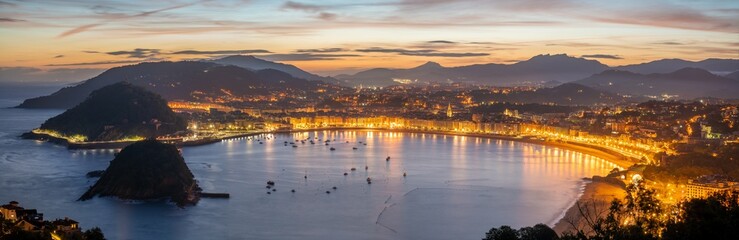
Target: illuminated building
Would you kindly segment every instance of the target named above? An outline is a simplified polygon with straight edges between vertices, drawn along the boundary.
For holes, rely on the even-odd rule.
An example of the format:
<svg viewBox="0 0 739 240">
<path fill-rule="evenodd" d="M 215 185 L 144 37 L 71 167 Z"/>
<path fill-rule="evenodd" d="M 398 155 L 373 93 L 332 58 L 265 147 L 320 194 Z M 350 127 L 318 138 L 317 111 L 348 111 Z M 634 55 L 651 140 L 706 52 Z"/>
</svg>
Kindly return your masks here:
<svg viewBox="0 0 739 240">
<path fill-rule="evenodd" d="M 716 180 L 703 180 L 699 179 L 697 180 L 689 180 L 685 188 L 684 197 L 689 198 L 700 198 L 704 199 L 713 194 L 721 192 L 726 192 L 739 190 L 739 186 L 736 182 Z"/>
<path fill-rule="evenodd" d="M 446 112 L 446 114 L 448 118 L 452 118 L 453 116 L 453 111 L 450 103 L 449 102 Z"/>
</svg>

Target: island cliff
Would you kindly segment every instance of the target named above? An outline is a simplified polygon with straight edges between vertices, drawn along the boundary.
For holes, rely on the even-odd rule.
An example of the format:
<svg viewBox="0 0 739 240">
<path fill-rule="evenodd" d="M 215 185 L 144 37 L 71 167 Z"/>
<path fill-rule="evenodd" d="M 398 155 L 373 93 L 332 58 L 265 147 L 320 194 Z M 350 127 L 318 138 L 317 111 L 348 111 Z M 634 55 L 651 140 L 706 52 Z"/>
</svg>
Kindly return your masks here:
<svg viewBox="0 0 739 240">
<path fill-rule="evenodd" d="M 78 199 L 84 201 L 92 198 L 97 195 L 102 196 L 114 196 L 124 199 L 140 200 L 168 198 L 181 207 L 190 204 L 195 204 L 199 199 L 199 194 L 201 190 L 194 179 L 193 175 L 185 163 L 177 148 L 173 145 L 159 142 L 152 139 L 133 143 L 120 151 L 112 161 L 99 180 L 85 193 Z"/>
</svg>

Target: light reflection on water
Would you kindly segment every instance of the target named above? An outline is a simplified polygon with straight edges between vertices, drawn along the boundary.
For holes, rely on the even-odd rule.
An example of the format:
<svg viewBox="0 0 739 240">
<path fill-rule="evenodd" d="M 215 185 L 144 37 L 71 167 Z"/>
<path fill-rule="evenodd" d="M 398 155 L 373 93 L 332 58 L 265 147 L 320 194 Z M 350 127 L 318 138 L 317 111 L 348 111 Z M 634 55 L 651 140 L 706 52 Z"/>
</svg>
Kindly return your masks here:
<svg viewBox="0 0 739 240">
<path fill-rule="evenodd" d="M 81 222 L 83 229 L 99 225 L 110 239 L 262 239 L 269 238 L 348 239 L 479 239 L 491 227 L 505 224 L 517 227 L 539 223 L 552 223 L 577 196 L 583 177 L 606 173 L 615 166 L 600 159 L 579 153 L 550 147 L 492 139 L 417 133 L 366 131 L 324 131 L 260 136 L 264 144 L 246 138 L 182 149 L 185 159 L 202 187 L 209 192 L 230 192 L 232 197 L 228 200 L 204 199 L 197 206 L 181 209 L 161 201 L 130 202 L 107 198 L 99 198 L 83 202 L 74 201 L 95 181 L 84 177 L 86 172 L 105 168 L 114 155 L 112 150 L 69 150 L 50 144 L 14 138 L 59 112 L 0 109 L 0 201 L 18 200 L 27 207 L 38 208 L 48 218 L 69 216 Z M 265 185 L 266 180 L 275 180 L 278 191 L 268 195 Z M 315 145 L 293 141 L 317 137 Z M 292 142 L 299 147 L 284 146 L 284 141 Z M 322 144 L 324 139 L 332 139 L 330 146 Z M 373 179 L 371 186 L 366 183 L 367 176 Z"/>
</svg>

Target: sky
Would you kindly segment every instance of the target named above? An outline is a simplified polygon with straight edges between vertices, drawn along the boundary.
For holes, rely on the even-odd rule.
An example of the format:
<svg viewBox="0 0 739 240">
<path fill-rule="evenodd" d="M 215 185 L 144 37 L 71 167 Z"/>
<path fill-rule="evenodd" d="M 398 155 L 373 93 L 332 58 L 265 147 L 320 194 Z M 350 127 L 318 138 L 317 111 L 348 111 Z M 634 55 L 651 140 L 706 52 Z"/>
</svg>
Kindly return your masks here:
<svg viewBox="0 0 739 240">
<path fill-rule="evenodd" d="M 181 0 L 140 1 L 136 0 L 62 1 L 24 1 L 0 0 L 0 82 L 25 82 L 64 83 L 81 81 L 111 67 L 148 61 L 207 59 L 236 54 L 247 54 L 270 60 L 288 63 L 321 75 L 349 73 L 376 67 L 409 68 L 432 60 L 446 66 L 455 66 L 485 63 L 514 63 L 541 54 L 564 54 L 596 60 L 611 66 L 646 62 L 666 58 L 697 60 L 709 58 L 739 58 L 739 0 L 672 0 L 632 1 L 528 0 L 501 1 L 481 0 L 415 0 L 345 1 L 331 0 L 317 1 L 299 0 L 291 1 L 225 0 L 221 1 Z"/>
</svg>

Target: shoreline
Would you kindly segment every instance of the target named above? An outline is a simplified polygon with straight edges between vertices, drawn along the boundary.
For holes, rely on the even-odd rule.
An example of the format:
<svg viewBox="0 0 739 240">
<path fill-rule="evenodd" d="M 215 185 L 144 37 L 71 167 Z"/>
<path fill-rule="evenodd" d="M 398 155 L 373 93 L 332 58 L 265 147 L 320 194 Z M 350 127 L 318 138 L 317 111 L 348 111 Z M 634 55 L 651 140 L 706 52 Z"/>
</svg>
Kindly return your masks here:
<svg viewBox="0 0 739 240">
<path fill-rule="evenodd" d="M 268 132 L 271 133 L 292 133 L 316 131 L 331 130 L 351 130 L 374 131 L 391 131 L 409 133 L 435 134 L 451 136 L 461 136 L 483 138 L 504 140 L 528 143 L 558 148 L 578 152 L 600 158 L 606 161 L 613 163 L 621 168 L 626 169 L 637 162 L 629 161 L 629 158 L 618 153 L 602 148 L 577 143 L 567 142 L 557 142 L 534 139 L 530 139 L 508 135 L 489 134 L 481 133 L 466 133 L 443 131 L 426 131 L 406 129 L 367 128 L 320 128 L 318 129 L 304 129 L 284 131 Z M 242 137 L 244 136 L 232 137 L 235 138 Z M 227 140 L 232 138 L 223 138 Z"/>
<path fill-rule="evenodd" d="M 521 142 L 565 149 L 597 157 L 612 163 L 624 169 L 625 169 L 637 162 L 629 161 L 629 158 L 613 151 L 595 146 L 569 142 L 550 141 L 506 135 L 479 133 L 471 133 L 444 131 L 429 131 L 405 129 L 371 128 L 349 127 L 337 127 L 333 128 L 298 129 L 257 132 L 252 132 L 217 138 L 208 138 L 199 140 L 183 142 L 183 141 L 173 142 L 179 147 L 187 147 L 205 145 L 233 139 L 263 134 L 285 134 L 316 131 L 344 131 L 348 130 L 369 131 L 391 131 L 409 133 L 435 134 L 451 136 L 461 136 L 503 140 Z M 66 139 L 56 137 L 46 134 L 42 134 L 31 132 L 27 132 L 19 136 L 22 138 L 43 141 L 63 145 L 70 149 L 120 149 L 136 141 L 108 142 L 71 142 Z"/>
<path fill-rule="evenodd" d="M 586 232 L 590 229 L 581 215 L 578 203 L 583 203 L 586 205 L 580 205 L 589 211 L 599 212 L 608 210 L 610 203 L 614 198 L 623 199 L 625 195 L 625 192 L 623 188 L 610 183 L 597 181 L 590 181 L 585 184 L 576 200 L 571 203 L 565 210 L 559 219 L 555 221 L 554 225 L 550 227 L 560 235 L 566 232 L 574 232 L 575 230 L 574 224 Z"/>
</svg>

